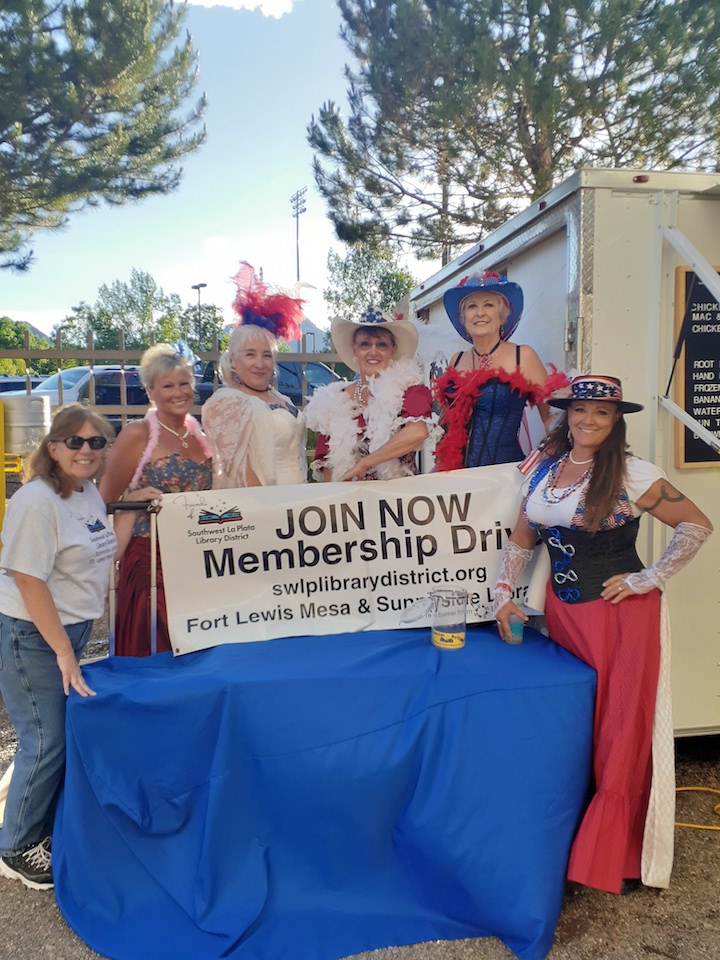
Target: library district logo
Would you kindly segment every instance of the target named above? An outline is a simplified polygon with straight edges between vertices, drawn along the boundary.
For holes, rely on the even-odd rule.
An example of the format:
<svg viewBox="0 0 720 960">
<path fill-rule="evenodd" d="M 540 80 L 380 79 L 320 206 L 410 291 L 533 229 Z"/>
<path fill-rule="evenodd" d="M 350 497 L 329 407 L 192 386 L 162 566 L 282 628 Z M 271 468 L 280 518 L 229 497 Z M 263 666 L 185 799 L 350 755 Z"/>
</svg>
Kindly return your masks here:
<svg viewBox="0 0 720 960">
<path fill-rule="evenodd" d="M 224 523 L 240 521 L 243 519 L 240 511 L 235 506 L 220 513 L 203 509 L 198 518 L 198 525 L 224 524 Z"/>
</svg>

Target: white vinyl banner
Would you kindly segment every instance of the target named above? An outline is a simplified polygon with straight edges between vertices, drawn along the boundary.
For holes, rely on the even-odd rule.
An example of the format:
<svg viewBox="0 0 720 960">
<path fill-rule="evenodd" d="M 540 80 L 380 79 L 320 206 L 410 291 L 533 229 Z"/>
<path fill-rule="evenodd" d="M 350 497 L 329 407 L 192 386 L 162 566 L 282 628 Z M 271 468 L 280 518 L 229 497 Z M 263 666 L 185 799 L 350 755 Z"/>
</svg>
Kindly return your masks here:
<svg viewBox="0 0 720 960">
<path fill-rule="evenodd" d="M 464 587 L 469 592 L 468 623 L 491 619 L 492 594 L 502 550 L 518 516 L 522 477 L 513 463 L 381 482 L 333 483 L 165 494 L 158 526 L 170 635 L 175 655 L 224 643 L 256 641 L 288 636 L 347 632 L 429 624 L 429 613 L 407 624 L 400 621 L 404 610 L 435 587 Z M 545 583 L 549 573 L 544 548 L 538 547 L 517 589 L 517 599 L 535 610 L 543 610 Z"/>
</svg>

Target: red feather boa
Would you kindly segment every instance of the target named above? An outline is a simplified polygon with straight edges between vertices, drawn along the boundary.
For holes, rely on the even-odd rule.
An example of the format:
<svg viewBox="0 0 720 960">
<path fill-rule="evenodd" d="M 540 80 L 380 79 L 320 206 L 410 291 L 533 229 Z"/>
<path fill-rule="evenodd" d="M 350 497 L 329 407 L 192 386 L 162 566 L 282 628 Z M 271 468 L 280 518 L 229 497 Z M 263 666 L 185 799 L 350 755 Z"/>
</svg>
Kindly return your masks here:
<svg viewBox="0 0 720 960">
<path fill-rule="evenodd" d="M 564 373 L 559 373 L 554 366 L 550 365 L 552 371 L 542 386 L 528 381 L 519 369 L 509 372 L 503 369 L 488 368 L 484 370 L 462 371 L 450 366 L 433 384 L 433 396 L 441 406 L 440 422 L 445 428 L 445 433 L 435 448 L 435 465 L 438 472 L 464 468 L 468 429 L 476 402 L 482 392 L 482 388 L 488 380 L 495 379 L 510 385 L 513 390 L 528 396 L 528 403 L 533 406 L 549 397 L 552 392 L 566 386 L 569 382 Z"/>
</svg>

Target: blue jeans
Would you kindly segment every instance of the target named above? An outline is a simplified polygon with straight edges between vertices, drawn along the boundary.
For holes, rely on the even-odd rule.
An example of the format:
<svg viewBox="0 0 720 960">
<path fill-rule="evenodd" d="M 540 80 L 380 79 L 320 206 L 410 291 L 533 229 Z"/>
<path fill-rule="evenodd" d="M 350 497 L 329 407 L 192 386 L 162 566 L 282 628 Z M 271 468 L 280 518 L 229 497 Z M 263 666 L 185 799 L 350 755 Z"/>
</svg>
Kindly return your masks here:
<svg viewBox="0 0 720 960">
<path fill-rule="evenodd" d="M 8 715 L 15 728 L 19 741 L 13 774 L 7 795 L 3 826 L 0 830 L 0 856 L 15 855 L 29 844 L 40 840 L 51 832 L 51 821 L 64 770 L 65 754 L 65 719 L 66 699 L 55 654 L 32 622 L 13 618 L 0 613 L 0 689 Z M 85 621 L 65 627 L 77 657 L 81 654 L 90 636 L 93 621 Z"/>
</svg>

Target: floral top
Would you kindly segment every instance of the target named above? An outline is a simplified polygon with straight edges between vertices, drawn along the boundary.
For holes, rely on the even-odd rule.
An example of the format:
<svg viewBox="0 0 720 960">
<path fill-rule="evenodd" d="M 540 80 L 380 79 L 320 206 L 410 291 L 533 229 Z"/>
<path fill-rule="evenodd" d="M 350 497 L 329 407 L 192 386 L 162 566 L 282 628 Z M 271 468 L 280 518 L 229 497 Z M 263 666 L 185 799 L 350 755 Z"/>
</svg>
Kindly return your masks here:
<svg viewBox="0 0 720 960">
<path fill-rule="evenodd" d="M 200 490 L 208 490 L 212 488 L 212 462 L 209 458 L 200 464 L 180 454 L 173 453 L 147 462 L 139 479 L 138 487 L 153 486 L 159 488 L 165 493 L 177 493 Z M 132 536 L 149 537 L 149 520 L 147 512 L 142 512 L 137 515 Z"/>
</svg>

